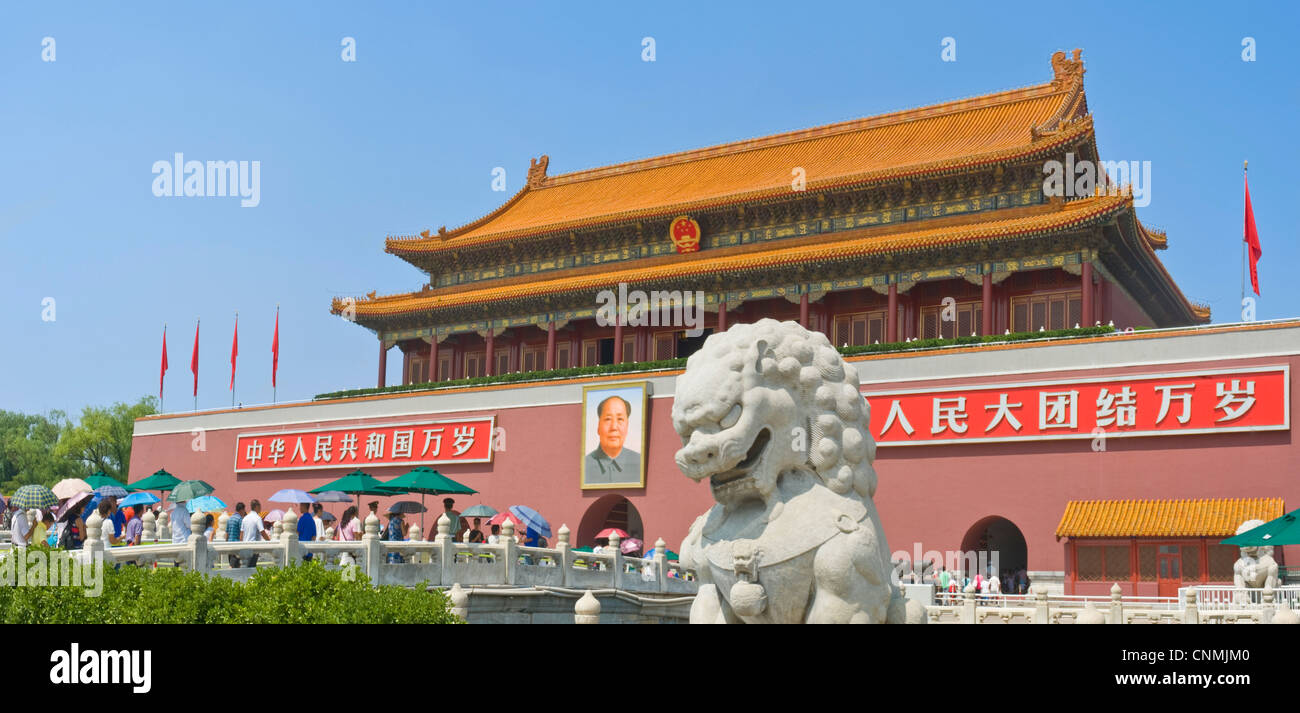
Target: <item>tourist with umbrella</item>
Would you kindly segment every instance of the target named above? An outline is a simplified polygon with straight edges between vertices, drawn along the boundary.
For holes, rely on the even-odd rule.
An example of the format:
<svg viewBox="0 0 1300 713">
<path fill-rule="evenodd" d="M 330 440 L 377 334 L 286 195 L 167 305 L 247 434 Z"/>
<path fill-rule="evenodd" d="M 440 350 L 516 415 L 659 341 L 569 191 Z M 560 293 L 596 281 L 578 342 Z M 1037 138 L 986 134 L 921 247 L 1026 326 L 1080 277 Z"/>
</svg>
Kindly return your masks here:
<svg viewBox="0 0 1300 713">
<path fill-rule="evenodd" d="M 473 494 L 478 492 L 430 468 L 422 466 L 414 469 L 384 484 L 383 488 L 393 494 L 420 493 L 422 505 L 425 495 Z M 461 530 L 460 515 L 453 509 L 454 500 L 448 498 L 443 501 L 446 514 L 451 522 L 450 535 L 456 540 Z M 422 515 L 421 528 L 427 532 L 425 521 Z"/>
<path fill-rule="evenodd" d="M 159 493 L 165 495 L 165 493 L 172 490 L 182 482 L 164 469 L 160 469 L 153 474 L 141 480 L 127 486 L 129 489 L 137 491 L 159 491 Z"/>
<path fill-rule="evenodd" d="M 462 517 L 467 519 L 472 517 L 473 525 L 468 533 L 467 542 L 472 543 L 483 543 L 486 539 L 481 529 L 482 518 L 486 517 L 490 518 L 498 514 L 495 510 L 485 505 L 477 504 L 472 506 L 462 513 Z"/>
<path fill-rule="evenodd" d="M 20 487 L 15 493 L 11 500 L 11 504 L 18 508 L 11 522 L 11 542 L 13 547 L 26 547 L 35 524 L 30 522 L 26 511 L 30 509 L 42 510 L 53 507 L 58 504 L 59 499 L 51 489 L 39 484 L 28 484 Z"/>
<path fill-rule="evenodd" d="M 60 500 L 64 500 L 70 498 L 80 492 L 93 492 L 94 488 L 89 485 L 86 481 L 78 478 L 68 478 L 60 481 L 51 489 L 56 498 Z"/>
<path fill-rule="evenodd" d="M 316 502 L 314 497 L 304 491 L 296 489 L 284 489 L 277 492 L 269 498 L 269 502 L 300 504 L 301 510 L 297 526 L 297 533 L 300 542 L 309 542 L 314 540 L 316 536 L 316 525 L 315 520 L 311 515 L 310 505 Z M 311 559 L 311 552 L 303 555 L 304 562 Z"/>
<path fill-rule="evenodd" d="M 330 492 L 339 492 L 356 496 L 356 504 L 358 512 L 361 510 L 360 495 L 387 495 L 400 494 L 384 488 L 385 484 L 372 476 L 358 469 L 338 479 L 310 491 L 311 494 L 322 494 Z M 321 500 L 321 502 L 331 502 L 331 500 Z M 377 510 L 377 502 L 373 510 Z M 379 513 L 375 512 L 377 518 Z"/>
</svg>

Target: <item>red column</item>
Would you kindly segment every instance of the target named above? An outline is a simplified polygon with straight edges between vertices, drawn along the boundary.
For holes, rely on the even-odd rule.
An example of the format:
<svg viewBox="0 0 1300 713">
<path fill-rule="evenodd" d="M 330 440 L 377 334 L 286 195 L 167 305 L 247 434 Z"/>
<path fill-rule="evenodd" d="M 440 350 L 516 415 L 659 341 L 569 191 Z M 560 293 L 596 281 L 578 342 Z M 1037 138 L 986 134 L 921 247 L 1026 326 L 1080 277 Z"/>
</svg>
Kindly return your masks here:
<svg viewBox="0 0 1300 713">
<path fill-rule="evenodd" d="M 804 328 L 808 328 L 809 320 L 809 306 L 808 295 L 806 292 L 800 295 L 800 311 L 799 322 Z"/>
<path fill-rule="evenodd" d="M 1080 326 L 1085 327 L 1092 326 L 1094 319 L 1093 301 L 1092 266 L 1091 261 L 1084 261 L 1082 264 L 1081 277 L 1081 310 L 1082 314 Z"/>
<path fill-rule="evenodd" d="M 890 283 L 888 289 L 888 293 L 886 331 L 886 342 L 895 342 L 899 341 L 898 330 L 898 296 L 896 283 Z"/>
<path fill-rule="evenodd" d="M 622 315 L 617 315 L 614 335 L 613 356 L 613 363 L 618 364 L 622 363 L 623 333 L 623 324 Z"/>
<path fill-rule="evenodd" d="M 403 362 L 401 380 L 403 385 L 411 383 L 410 377 L 411 371 L 410 367 L 411 357 L 411 353 L 408 351 L 402 350 Z"/>
<path fill-rule="evenodd" d="M 432 339 L 429 352 L 429 365 L 428 380 L 432 382 L 438 381 L 438 351 L 439 347 L 436 333 L 430 338 Z"/>
<path fill-rule="evenodd" d="M 379 345 L 378 385 L 378 388 L 384 388 L 386 385 L 386 356 L 387 348 L 381 338 Z"/>
<path fill-rule="evenodd" d="M 727 328 L 727 305 L 726 301 L 722 301 L 719 303 L 717 332 L 724 332 Z"/>
<path fill-rule="evenodd" d="M 982 311 L 981 336 L 987 336 L 993 333 L 993 287 L 990 273 L 983 274 Z"/>
<path fill-rule="evenodd" d="M 489 376 L 494 375 L 495 360 L 494 357 L 494 334 L 491 326 L 489 325 L 486 337 L 484 375 Z"/>
<path fill-rule="evenodd" d="M 551 370 L 555 368 L 556 354 L 556 345 L 555 341 L 556 335 L 555 321 L 549 321 L 547 331 L 547 342 L 545 362 L 545 370 Z"/>
</svg>

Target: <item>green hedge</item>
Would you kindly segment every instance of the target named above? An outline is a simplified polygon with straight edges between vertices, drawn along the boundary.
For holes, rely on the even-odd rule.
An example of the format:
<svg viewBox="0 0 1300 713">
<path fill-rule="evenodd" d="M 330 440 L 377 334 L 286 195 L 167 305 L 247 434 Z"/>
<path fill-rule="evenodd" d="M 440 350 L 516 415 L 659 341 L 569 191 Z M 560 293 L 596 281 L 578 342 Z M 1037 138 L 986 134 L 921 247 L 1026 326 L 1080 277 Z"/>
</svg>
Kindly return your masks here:
<svg viewBox="0 0 1300 713">
<path fill-rule="evenodd" d="M 460 379 L 456 380 L 337 391 L 317 395 L 314 400 L 324 400 L 381 394 L 433 390 L 442 388 L 558 379 L 585 376 L 677 369 L 685 368 L 686 358 L 516 373 Z M 837 348 L 843 356 L 939 348 L 947 346 L 1022 341 L 1052 338 L 1076 338 L 1111 334 L 1116 331 L 1113 327 L 1104 326 L 1037 332 L 1026 332 L 998 335 L 919 340 Z"/>
<path fill-rule="evenodd" d="M 441 592 L 392 586 L 372 587 L 364 573 L 354 569 L 354 581 L 348 581 L 338 570 L 328 570 L 315 562 L 284 568 L 262 567 L 245 583 L 176 568 L 105 567 L 101 596 L 87 598 L 84 587 L 0 586 L 0 620 L 7 624 L 160 623 L 290 624 L 351 623 L 420 624 L 463 623 L 449 611 L 450 602 Z"/>
</svg>

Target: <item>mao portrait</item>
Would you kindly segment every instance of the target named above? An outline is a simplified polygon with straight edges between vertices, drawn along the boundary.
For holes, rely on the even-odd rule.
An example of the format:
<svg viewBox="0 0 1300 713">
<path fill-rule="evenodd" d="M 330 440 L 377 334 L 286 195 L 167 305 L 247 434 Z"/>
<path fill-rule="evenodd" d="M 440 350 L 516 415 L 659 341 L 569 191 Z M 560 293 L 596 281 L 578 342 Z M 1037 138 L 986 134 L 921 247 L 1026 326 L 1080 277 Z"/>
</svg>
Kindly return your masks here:
<svg viewBox="0 0 1300 713">
<path fill-rule="evenodd" d="M 641 383 L 589 386 L 584 388 L 583 403 L 583 436 L 581 488 L 644 487 L 644 459 L 643 450 L 645 427 L 646 383 Z"/>
</svg>

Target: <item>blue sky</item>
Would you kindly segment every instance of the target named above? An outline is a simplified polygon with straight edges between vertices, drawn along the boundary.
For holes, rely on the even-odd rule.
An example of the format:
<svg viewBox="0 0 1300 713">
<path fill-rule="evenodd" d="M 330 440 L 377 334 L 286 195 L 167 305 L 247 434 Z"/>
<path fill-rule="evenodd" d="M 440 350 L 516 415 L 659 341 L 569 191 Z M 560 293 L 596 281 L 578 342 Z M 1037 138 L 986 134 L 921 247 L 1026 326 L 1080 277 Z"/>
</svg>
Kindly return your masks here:
<svg viewBox="0 0 1300 713">
<path fill-rule="evenodd" d="M 239 402 L 270 402 L 271 336 L 277 303 L 281 308 L 280 401 L 308 398 L 321 391 L 374 385 L 378 347 L 370 332 L 328 314 L 330 297 L 418 289 L 422 273 L 383 251 L 383 236 L 463 224 L 488 212 L 519 188 L 531 157 L 548 153 L 553 174 L 1045 82 L 1053 50 L 1083 47 L 1088 97 L 1103 159 L 1151 160 L 1151 205 L 1138 212 L 1145 222 L 1168 229 L 1171 248 L 1160 256 L 1190 299 L 1210 303 L 1217 321 L 1237 321 L 1239 309 L 1243 158 L 1251 161 L 1252 196 L 1263 248 L 1258 318 L 1295 316 L 1300 283 L 1289 275 L 1297 256 L 1289 169 L 1300 161 L 1294 130 L 1300 102 L 1289 33 L 1297 26 L 1297 10 L 1254 3 L 1188 5 L 1171 14 L 1163 4 L 1097 2 L 1061 5 L 802 3 L 130 3 L 49 3 L 0 7 L 0 237 L 0 335 L 0 410 L 68 410 L 156 393 L 161 329 L 169 324 L 168 411 L 193 408 L 189 360 L 196 317 L 203 319 L 199 408 L 229 406 L 229 352 L 234 314 L 240 312 Z M 238 198 L 155 198 L 152 165 L 178 152 L 190 159 L 260 161 L 260 205 L 241 209 Z M 491 191 L 491 170 L 507 169 L 508 193 Z M 943 37 L 957 40 L 957 62 L 940 61 Z M 1242 37 L 1255 38 L 1257 61 L 1242 62 Z M 656 62 L 642 62 L 642 37 L 655 38 Z M 356 40 L 356 62 L 341 61 L 343 37 Z M 55 38 L 55 62 L 41 61 L 44 37 Z M 46 297 L 55 299 L 55 321 L 42 320 Z M 391 352 L 390 383 L 397 378 L 401 359 Z"/>
</svg>

